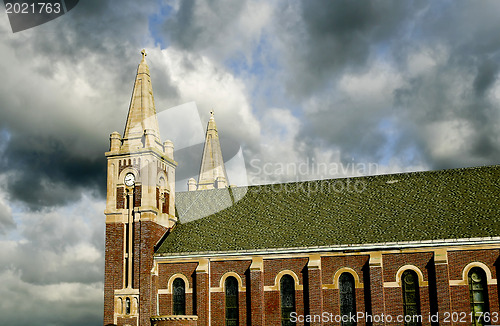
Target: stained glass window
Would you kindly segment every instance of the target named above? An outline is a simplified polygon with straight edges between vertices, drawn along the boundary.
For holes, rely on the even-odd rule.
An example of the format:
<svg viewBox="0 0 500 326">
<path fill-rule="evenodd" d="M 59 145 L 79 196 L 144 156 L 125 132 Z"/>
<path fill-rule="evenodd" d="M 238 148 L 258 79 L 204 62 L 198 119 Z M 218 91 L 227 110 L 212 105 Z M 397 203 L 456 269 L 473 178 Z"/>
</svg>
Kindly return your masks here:
<svg viewBox="0 0 500 326">
<path fill-rule="evenodd" d="M 295 311 L 295 283 L 293 277 L 289 275 L 285 275 L 280 279 L 280 284 L 281 294 L 280 292 L 281 300 L 281 314 L 282 326 L 286 326 L 296 324 L 291 321 L 291 317 L 290 314 Z"/>
<path fill-rule="evenodd" d="M 226 326 L 235 326 L 239 325 L 239 321 L 238 298 L 238 283 L 235 277 L 228 277 L 225 281 L 225 294 L 226 322 Z"/>
<path fill-rule="evenodd" d="M 185 284 L 184 280 L 180 278 L 176 278 L 173 282 L 173 314 L 176 315 L 185 315 Z"/>
<path fill-rule="evenodd" d="M 420 326 L 421 324 L 419 293 L 418 277 L 415 271 L 410 270 L 406 270 L 402 275 L 403 304 L 404 308 L 404 316 L 405 326 Z"/>
<path fill-rule="evenodd" d="M 348 316 L 342 318 L 342 326 L 352 326 L 357 324 L 352 321 L 351 317 L 356 315 L 355 300 L 355 284 L 353 274 L 346 272 L 342 273 L 339 279 L 340 306 L 340 311 L 342 316 Z"/>
<path fill-rule="evenodd" d="M 468 282 L 469 286 L 470 298 L 471 311 L 474 317 L 473 320 L 473 326 L 481 326 L 489 323 L 489 319 L 487 323 L 483 320 L 485 319 L 480 317 L 489 310 L 488 303 L 486 276 L 484 272 L 481 268 L 476 267 L 471 269 L 468 275 Z"/>
</svg>

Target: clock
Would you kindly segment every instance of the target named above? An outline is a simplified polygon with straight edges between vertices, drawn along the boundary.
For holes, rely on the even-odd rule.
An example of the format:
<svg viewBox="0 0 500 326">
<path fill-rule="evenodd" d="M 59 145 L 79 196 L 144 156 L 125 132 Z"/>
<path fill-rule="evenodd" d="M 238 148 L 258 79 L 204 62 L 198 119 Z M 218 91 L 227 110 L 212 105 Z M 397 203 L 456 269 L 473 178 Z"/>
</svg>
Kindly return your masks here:
<svg viewBox="0 0 500 326">
<path fill-rule="evenodd" d="M 132 173 L 127 173 L 124 179 L 124 182 L 126 186 L 130 187 L 134 185 L 135 183 L 135 175 Z"/>
</svg>

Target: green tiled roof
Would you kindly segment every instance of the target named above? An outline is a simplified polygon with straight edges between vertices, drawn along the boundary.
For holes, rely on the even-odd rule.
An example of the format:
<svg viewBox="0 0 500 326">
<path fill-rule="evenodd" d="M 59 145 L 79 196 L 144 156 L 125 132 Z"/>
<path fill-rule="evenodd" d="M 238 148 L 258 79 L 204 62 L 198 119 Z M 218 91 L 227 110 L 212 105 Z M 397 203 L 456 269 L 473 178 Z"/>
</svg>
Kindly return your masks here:
<svg viewBox="0 0 500 326">
<path fill-rule="evenodd" d="M 250 187 L 179 193 L 175 198 L 180 222 L 164 240 L 157 250 L 157 254 L 169 255 L 181 253 L 212 252 L 282 248 L 384 243 L 391 242 L 488 237 L 500 237 L 500 165 L 495 166 L 374 176 L 345 179 L 322 180 Z"/>
</svg>

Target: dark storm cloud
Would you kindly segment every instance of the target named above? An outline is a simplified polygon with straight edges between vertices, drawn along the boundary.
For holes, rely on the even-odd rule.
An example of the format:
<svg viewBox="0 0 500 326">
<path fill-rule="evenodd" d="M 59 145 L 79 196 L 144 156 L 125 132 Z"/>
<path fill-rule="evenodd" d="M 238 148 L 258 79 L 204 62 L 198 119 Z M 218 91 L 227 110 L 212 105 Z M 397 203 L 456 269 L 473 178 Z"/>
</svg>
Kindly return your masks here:
<svg viewBox="0 0 500 326">
<path fill-rule="evenodd" d="M 8 175 L 6 187 L 11 199 L 22 201 L 32 209 L 39 209 L 47 207 L 63 205 L 80 198 L 80 191 L 87 188 L 94 189 L 97 195 L 104 197 L 105 191 L 105 162 L 102 152 L 97 147 L 97 151 L 88 156 L 83 157 L 72 151 L 70 142 L 64 142 L 60 139 L 40 135 L 36 136 L 26 135 L 21 136 L 14 134 L 9 141 L 4 153 L 5 158 L 1 165 L 2 171 Z"/>
<path fill-rule="evenodd" d="M 490 88 L 496 80 L 498 74 L 499 66 L 498 62 L 496 62 L 490 59 L 486 59 L 479 64 L 477 68 L 477 72 L 476 76 L 474 80 L 473 86 L 477 96 L 480 97 L 484 96 L 486 91 L 490 89 Z"/>
<path fill-rule="evenodd" d="M 386 46 L 390 46 L 392 36 L 396 37 L 402 33 L 404 24 L 413 14 L 417 13 L 421 2 L 416 4 L 408 1 L 351 1 L 347 0 L 333 1 L 306 0 L 301 2 L 299 22 L 290 27 L 289 17 L 278 15 L 278 20 L 287 39 L 287 47 L 294 50 L 287 52 L 288 57 L 284 67 L 292 74 L 288 81 L 290 95 L 294 96 L 309 95 L 328 86 L 333 78 L 347 72 L 364 70 L 376 45 L 386 42 Z M 294 33 L 296 37 L 289 37 Z"/>
<path fill-rule="evenodd" d="M 199 50 L 213 45 L 215 39 L 219 38 L 223 31 L 231 26 L 231 22 L 237 20 L 245 7 L 245 1 L 233 1 L 229 0 L 217 1 L 207 1 L 187 0 L 180 2 L 180 7 L 176 15 L 166 21 L 163 26 L 164 32 L 168 34 L 173 45 L 189 50 Z"/>
<path fill-rule="evenodd" d="M 297 140 L 305 140 L 311 145 L 323 142 L 341 148 L 345 157 L 363 157 L 367 160 L 378 161 L 389 154 L 397 158 L 404 158 L 410 147 L 414 153 L 411 157 L 433 169 L 499 163 L 500 157 L 498 122 L 500 109 L 498 99 L 490 92 L 499 79 L 500 45 L 498 12 L 500 5 L 498 1 L 409 2 L 405 1 L 385 1 L 375 2 L 341 1 L 329 2 L 303 1 L 300 14 L 302 24 L 297 24 L 296 30 L 304 33 L 292 39 L 298 50 L 290 53 L 286 62 L 290 72 L 288 84 L 290 93 L 303 99 L 308 108 L 307 118 Z M 346 78 L 361 78 L 382 63 L 388 66 L 371 76 L 372 86 L 379 94 L 368 94 L 369 90 L 361 87 L 358 93 L 346 93 L 341 87 Z M 384 74 L 390 75 L 394 82 L 386 81 L 387 87 L 377 87 Z M 389 137 L 384 122 L 390 117 L 390 127 L 397 132 Z M 419 56 L 430 62 L 427 67 L 417 60 Z M 381 103 L 379 97 L 386 97 Z"/>
</svg>

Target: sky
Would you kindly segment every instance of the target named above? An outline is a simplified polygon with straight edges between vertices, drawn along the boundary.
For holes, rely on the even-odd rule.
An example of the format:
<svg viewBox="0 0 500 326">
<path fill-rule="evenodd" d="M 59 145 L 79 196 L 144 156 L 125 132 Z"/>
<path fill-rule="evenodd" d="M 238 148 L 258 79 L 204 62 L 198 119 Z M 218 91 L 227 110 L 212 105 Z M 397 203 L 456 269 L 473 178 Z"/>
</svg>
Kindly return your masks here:
<svg viewBox="0 0 500 326">
<path fill-rule="evenodd" d="M 158 117 L 168 122 L 183 105 L 192 108 L 187 119 L 161 125 L 162 138 L 181 144 L 174 156 L 179 158 L 177 190 L 185 190 L 184 179 L 197 174 L 201 155 L 202 143 L 192 135 L 202 133 L 213 109 L 226 161 L 236 156 L 243 164 L 232 165 L 228 171 L 230 182 L 238 185 L 270 183 L 500 164 L 500 19 L 500 0 L 366 1 L 334 0 L 275 1 L 241 0 L 131 1 L 85 0 L 60 18 L 14 34 L 4 9 L 0 10 L 0 70 L 4 78 L 0 88 L 0 282 L 0 325 L 103 325 L 104 219 L 106 172 L 105 152 L 109 149 L 109 134 L 114 131 L 123 132 L 141 49 L 146 48 Z"/>
</svg>

